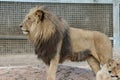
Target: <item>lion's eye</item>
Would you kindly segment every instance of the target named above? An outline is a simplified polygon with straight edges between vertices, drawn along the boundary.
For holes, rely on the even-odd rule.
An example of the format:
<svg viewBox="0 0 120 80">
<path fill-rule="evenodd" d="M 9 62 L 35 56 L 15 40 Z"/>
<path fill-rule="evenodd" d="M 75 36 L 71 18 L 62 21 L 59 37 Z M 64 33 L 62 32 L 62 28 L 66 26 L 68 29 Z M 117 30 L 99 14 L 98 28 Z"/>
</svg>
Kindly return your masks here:
<svg viewBox="0 0 120 80">
<path fill-rule="evenodd" d="M 28 20 L 31 20 L 30 16 L 29 18 L 28 16 Z"/>
<path fill-rule="evenodd" d="M 111 64 L 108 65 L 111 66 Z"/>
</svg>

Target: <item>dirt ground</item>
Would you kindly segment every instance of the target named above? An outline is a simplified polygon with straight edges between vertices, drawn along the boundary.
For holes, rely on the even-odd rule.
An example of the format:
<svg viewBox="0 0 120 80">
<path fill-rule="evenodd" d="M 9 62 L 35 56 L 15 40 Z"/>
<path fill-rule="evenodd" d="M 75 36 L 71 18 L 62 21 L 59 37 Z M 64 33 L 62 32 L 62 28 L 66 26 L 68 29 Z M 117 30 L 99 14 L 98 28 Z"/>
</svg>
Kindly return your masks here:
<svg viewBox="0 0 120 80">
<path fill-rule="evenodd" d="M 0 80 L 46 80 L 46 74 L 44 62 L 43 64 L 42 61 L 37 59 L 35 55 L 33 54 L 26 54 L 24 55 L 5 55 L 0 56 Z M 95 80 L 95 77 L 88 64 L 86 63 L 88 62 L 73 62 L 75 63 L 70 62 L 66 62 L 62 65 L 59 65 L 58 68 L 57 75 L 57 79 L 55 80 Z M 118 59 L 120 57 L 120 53 L 119 55 L 120 50 L 114 50 L 114 59 Z"/>
<path fill-rule="evenodd" d="M 39 66 L 35 67 L 31 66 L 25 66 L 23 67 L 17 67 L 5 68 L 1 68 L 0 71 L 0 80 L 46 80 L 46 74 L 45 67 L 43 66 Z M 91 70 L 82 68 L 72 67 L 63 65 L 59 65 L 58 68 L 57 75 L 57 79 L 55 80 L 95 80 L 95 76 L 93 74 Z"/>
<path fill-rule="evenodd" d="M 28 54 L 24 55 L 8 55 L 0 56 L 0 80 L 46 80 L 46 72 L 44 63 L 40 60 L 38 60 L 34 54 Z M 55 80 L 94 80 L 95 77 L 94 76 L 92 72 L 86 62 L 66 62 L 64 63 L 62 64 L 64 65 L 59 65 L 58 68 L 57 75 L 57 79 Z"/>
</svg>

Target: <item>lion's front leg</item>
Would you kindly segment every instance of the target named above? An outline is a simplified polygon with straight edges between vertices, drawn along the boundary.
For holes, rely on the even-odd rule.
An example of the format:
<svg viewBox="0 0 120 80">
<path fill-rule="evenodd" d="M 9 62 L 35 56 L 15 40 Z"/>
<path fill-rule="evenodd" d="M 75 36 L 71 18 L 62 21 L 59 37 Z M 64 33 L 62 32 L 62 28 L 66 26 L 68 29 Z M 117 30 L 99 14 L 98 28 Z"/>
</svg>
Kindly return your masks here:
<svg viewBox="0 0 120 80">
<path fill-rule="evenodd" d="M 56 78 L 56 74 L 58 63 L 59 65 L 60 53 L 62 41 L 61 40 L 57 47 L 57 52 L 54 58 L 50 61 L 50 64 L 51 65 L 47 66 L 47 80 L 55 80 Z"/>
<path fill-rule="evenodd" d="M 59 56 L 57 54 L 54 59 L 51 60 L 50 65 L 51 66 L 47 66 L 47 80 L 55 80 L 56 76 L 57 66 L 59 62 Z"/>
</svg>

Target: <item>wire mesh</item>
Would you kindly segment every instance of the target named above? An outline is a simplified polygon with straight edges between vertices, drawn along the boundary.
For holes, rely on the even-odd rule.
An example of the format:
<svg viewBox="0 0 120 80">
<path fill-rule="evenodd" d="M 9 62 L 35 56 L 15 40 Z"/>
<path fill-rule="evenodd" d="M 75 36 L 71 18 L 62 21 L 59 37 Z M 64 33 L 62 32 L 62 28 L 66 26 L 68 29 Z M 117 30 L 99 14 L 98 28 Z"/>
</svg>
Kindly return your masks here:
<svg viewBox="0 0 120 80">
<path fill-rule="evenodd" d="M 0 40 L 0 54 L 5 55 L 18 54 L 32 53 L 34 52 L 34 51 L 31 44 L 26 40 Z"/>
<path fill-rule="evenodd" d="M 30 8 L 31 8 L 37 5 L 44 5 L 49 6 L 47 7 L 57 15 L 62 17 L 69 23 L 71 27 L 76 27 L 84 29 L 92 30 L 96 30 L 102 32 L 106 34 L 110 37 L 114 36 L 113 35 L 113 15 L 113 11 L 112 4 L 90 4 L 72 3 L 40 3 L 22 2 L 7 2 L 1 1 L 0 4 L 0 35 L 10 35 L 14 36 L 15 35 L 19 36 L 21 35 L 23 36 L 22 32 L 19 27 L 19 25 L 24 18 L 25 14 L 26 15 Z M 23 39 L 17 40 L 19 39 L 11 40 L 2 40 L 4 39 L 0 40 L 0 54 L 18 53 L 29 53 L 34 52 L 32 47 L 28 41 L 26 40 L 21 40 Z"/>
</svg>

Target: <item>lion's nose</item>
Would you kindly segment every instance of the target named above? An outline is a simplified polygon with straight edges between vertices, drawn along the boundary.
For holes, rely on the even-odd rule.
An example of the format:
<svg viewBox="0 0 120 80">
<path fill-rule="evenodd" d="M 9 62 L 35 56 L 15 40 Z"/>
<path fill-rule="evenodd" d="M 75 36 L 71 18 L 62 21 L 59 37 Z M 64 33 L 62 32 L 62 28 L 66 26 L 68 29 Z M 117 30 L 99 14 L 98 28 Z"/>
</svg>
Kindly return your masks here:
<svg viewBox="0 0 120 80">
<path fill-rule="evenodd" d="M 107 71 L 110 73 L 112 73 L 112 71 Z"/>
<path fill-rule="evenodd" d="M 117 74 L 116 77 L 118 78 Z"/>
<path fill-rule="evenodd" d="M 22 25 L 18 26 L 21 28 L 22 28 Z"/>
</svg>

